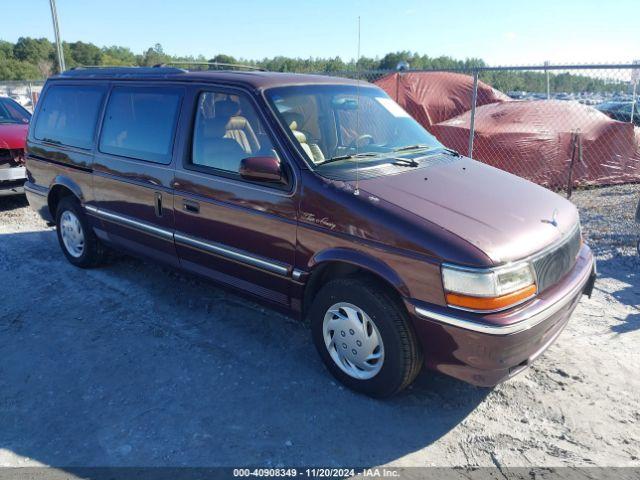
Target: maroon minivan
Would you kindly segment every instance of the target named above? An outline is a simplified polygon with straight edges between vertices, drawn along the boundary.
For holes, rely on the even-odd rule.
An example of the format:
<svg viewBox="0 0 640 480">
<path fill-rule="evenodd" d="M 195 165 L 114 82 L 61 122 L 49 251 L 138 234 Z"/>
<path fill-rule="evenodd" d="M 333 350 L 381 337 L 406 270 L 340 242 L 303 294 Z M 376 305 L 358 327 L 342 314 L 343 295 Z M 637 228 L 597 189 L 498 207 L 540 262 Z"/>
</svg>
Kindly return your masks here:
<svg viewBox="0 0 640 480">
<path fill-rule="evenodd" d="M 390 396 L 410 384 L 424 365 L 476 385 L 491 386 L 522 371 L 558 337 L 583 293 L 590 294 L 596 274 L 592 251 L 582 242 L 577 208 L 553 192 L 445 148 L 380 89 L 367 83 L 331 77 L 248 71 L 191 72 L 171 67 L 89 69 L 70 70 L 47 81 L 28 134 L 25 189 L 31 205 L 48 221 L 55 223 L 62 251 L 71 263 L 82 268 L 99 265 L 108 246 L 201 275 L 309 319 L 314 344 L 330 372 L 351 388 L 375 396 Z"/>
</svg>

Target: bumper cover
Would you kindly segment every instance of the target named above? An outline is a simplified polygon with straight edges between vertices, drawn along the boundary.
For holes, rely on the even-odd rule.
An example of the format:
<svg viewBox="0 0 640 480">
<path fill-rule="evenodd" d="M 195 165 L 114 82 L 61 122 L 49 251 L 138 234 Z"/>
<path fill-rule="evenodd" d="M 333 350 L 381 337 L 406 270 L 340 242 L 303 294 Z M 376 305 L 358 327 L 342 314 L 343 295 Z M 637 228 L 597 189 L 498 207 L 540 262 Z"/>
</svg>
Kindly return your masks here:
<svg viewBox="0 0 640 480">
<path fill-rule="evenodd" d="M 484 315 L 462 312 L 448 308 L 416 303 L 414 321 L 416 331 L 424 349 L 427 366 L 476 385 L 492 386 L 522 371 L 546 349 L 560 334 L 583 293 L 590 294 L 595 278 L 595 265 L 591 250 L 583 245 L 574 268 L 556 285 L 541 293 L 538 297 L 511 311 Z"/>
<path fill-rule="evenodd" d="M 7 181 L 23 180 L 26 179 L 26 171 L 25 167 L 13 167 L 11 168 L 4 168 L 0 169 L 0 182 Z"/>
<path fill-rule="evenodd" d="M 48 197 L 49 189 L 32 183 L 27 180 L 24 185 L 24 190 L 28 201 L 30 205 L 41 217 L 41 218 L 47 222 L 53 222 L 53 216 L 49 210 L 48 201 Z"/>
</svg>

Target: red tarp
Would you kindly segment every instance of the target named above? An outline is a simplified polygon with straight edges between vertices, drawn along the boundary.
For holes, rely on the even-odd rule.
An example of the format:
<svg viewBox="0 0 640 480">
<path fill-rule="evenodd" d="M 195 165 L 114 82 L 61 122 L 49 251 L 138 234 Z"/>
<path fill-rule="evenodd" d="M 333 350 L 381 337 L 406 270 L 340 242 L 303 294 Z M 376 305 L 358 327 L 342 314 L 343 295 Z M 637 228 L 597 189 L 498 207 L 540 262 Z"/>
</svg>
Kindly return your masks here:
<svg viewBox="0 0 640 480">
<path fill-rule="evenodd" d="M 638 144 L 639 139 L 632 124 L 615 121 L 593 108 L 574 102 L 550 100 L 534 101 L 513 101 L 481 106 L 476 109 L 473 157 L 486 163 L 548 187 L 557 188 L 567 185 L 569 167 L 573 144 L 573 132 L 579 131 L 582 143 L 582 163 L 576 154 L 573 173 L 574 185 L 600 185 L 640 181 L 640 152 Z M 470 117 L 470 111 L 456 117 L 432 126 L 428 129 L 445 145 L 466 154 L 468 149 Z"/>
<path fill-rule="evenodd" d="M 394 73 L 377 80 L 375 84 L 385 90 L 387 94 L 403 107 L 411 116 L 428 129 L 432 125 L 449 119 L 471 109 L 473 86 L 473 77 L 463 74 L 447 72 L 410 72 L 406 73 Z M 486 84 L 478 81 L 477 106 L 491 103 L 508 101 L 509 97 Z"/>
</svg>

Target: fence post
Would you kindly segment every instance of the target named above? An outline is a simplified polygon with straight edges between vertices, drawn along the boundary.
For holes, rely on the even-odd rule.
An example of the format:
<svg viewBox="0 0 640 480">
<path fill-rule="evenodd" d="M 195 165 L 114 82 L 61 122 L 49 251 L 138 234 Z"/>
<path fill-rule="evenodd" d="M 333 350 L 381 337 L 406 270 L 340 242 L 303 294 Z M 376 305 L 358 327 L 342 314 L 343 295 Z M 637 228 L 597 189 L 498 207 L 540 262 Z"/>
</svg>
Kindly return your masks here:
<svg viewBox="0 0 640 480">
<path fill-rule="evenodd" d="M 28 88 L 29 96 L 31 101 L 31 105 L 32 111 L 34 110 L 35 106 L 34 96 L 33 95 L 32 84 L 30 81 L 28 84 Z"/>
<path fill-rule="evenodd" d="M 569 167 L 567 186 L 567 198 L 571 198 L 573 187 L 573 175 L 576 153 L 577 151 L 578 157 L 578 161 L 581 165 L 582 161 L 582 145 L 580 133 L 580 129 L 577 129 L 572 136 L 572 150 Z"/>
<path fill-rule="evenodd" d="M 474 70 L 473 77 L 473 84 L 472 101 L 471 108 L 469 141 L 468 150 L 468 157 L 472 159 L 473 151 L 475 129 L 475 116 L 477 100 L 478 78 L 478 70 Z"/>
<path fill-rule="evenodd" d="M 634 123 L 634 119 L 635 111 L 637 107 L 636 105 L 637 101 L 637 89 L 638 81 L 637 79 L 634 83 L 633 90 L 633 94 L 631 110 L 630 123 L 632 124 Z"/>
<path fill-rule="evenodd" d="M 549 69 L 545 68 L 546 80 L 546 97 L 548 101 L 550 98 L 550 74 Z M 548 65 L 549 67 L 549 61 L 545 61 L 544 64 L 546 68 Z"/>
</svg>

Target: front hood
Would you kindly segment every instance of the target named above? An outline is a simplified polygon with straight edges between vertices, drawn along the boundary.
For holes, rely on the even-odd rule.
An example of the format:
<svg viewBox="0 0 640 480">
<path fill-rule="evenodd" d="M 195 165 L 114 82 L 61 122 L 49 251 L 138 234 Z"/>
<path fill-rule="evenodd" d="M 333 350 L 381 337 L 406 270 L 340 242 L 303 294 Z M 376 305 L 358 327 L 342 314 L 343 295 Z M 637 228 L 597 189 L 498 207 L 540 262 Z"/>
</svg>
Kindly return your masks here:
<svg viewBox="0 0 640 480">
<path fill-rule="evenodd" d="M 27 124 L 4 124 L 0 123 L 0 149 L 24 149 L 27 134 L 29 125 Z"/>
<path fill-rule="evenodd" d="M 578 212 L 573 204 L 549 190 L 503 171 L 464 157 L 460 158 L 445 156 L 446 160 L 436 158 L 426 167 L 409 169 L 404 173 L 367 179 L 360 182 L 360 188 L 370 194 L 438 225 L 476 246 L 497 264 L 521 259 L 538 251 L 559 240 L 572 231 L 578 221 Z"/>
</svg>

